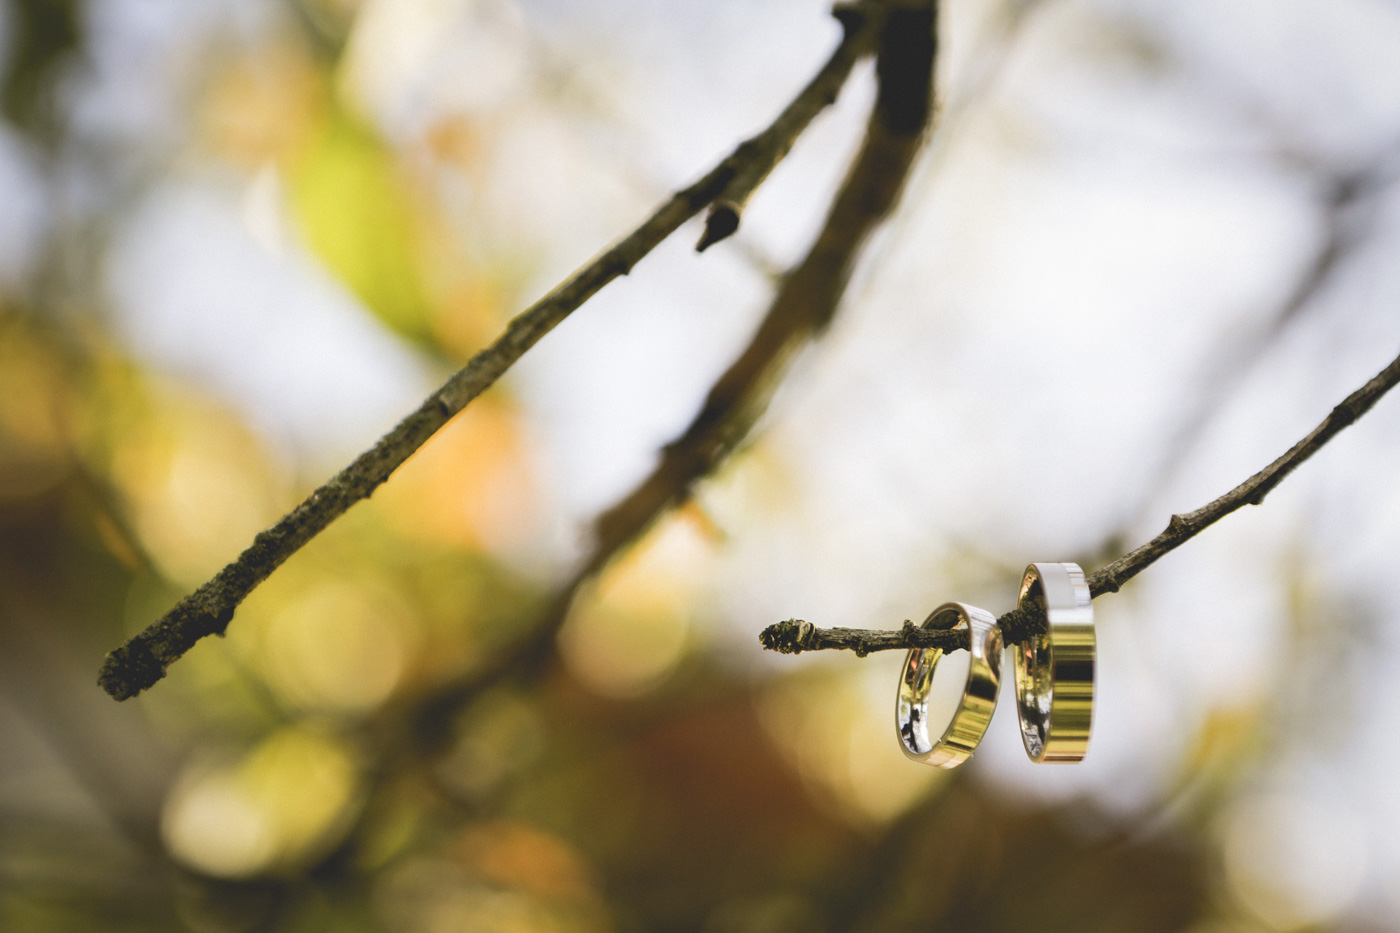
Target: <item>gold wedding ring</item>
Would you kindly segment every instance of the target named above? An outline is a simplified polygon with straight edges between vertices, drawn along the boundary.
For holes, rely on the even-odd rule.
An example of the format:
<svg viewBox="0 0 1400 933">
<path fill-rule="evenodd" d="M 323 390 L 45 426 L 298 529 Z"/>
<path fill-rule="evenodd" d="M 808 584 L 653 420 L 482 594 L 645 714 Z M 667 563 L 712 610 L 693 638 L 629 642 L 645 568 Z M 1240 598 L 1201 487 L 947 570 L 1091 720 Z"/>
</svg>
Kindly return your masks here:
<svg viewBox="0 0 1400 933">
<path fill-rule="evenodd" d="M 907 757 L 939 768 L 954 768 L 968 759 L 984 735 L 996 706 L 1002 650 L 1001 634 L 995 617 L 984 610 L 956 602 L 949 602 L 937 608 L 923 623 L 923 628 L 950 629 L 962 626 L 969 631 L 971 651 L 967 682 L 957 711 L 937 743 L 930 740 L 927 720 L 929 689 L 943 650 L 938 648 L 912 649 L 907 656 L 900 681 L 897 702 L 897 729 L 902 750 Z"/>
<path fill-rule="evenodd" d="M 1090 591 L 1081 568 L 1075 563 L 1032 563 L 1025 570 L 1018 600 L 1018 609 L 1037 611 L 1042 603 L 1048 631 L 1013 647 L 1017 707 L 1023 742 L 1029 757 L 1036 762 L 1078 762 L 1084 758 L 1089 742 L 1093 712 L 1096 641 Z"/>
</svg>

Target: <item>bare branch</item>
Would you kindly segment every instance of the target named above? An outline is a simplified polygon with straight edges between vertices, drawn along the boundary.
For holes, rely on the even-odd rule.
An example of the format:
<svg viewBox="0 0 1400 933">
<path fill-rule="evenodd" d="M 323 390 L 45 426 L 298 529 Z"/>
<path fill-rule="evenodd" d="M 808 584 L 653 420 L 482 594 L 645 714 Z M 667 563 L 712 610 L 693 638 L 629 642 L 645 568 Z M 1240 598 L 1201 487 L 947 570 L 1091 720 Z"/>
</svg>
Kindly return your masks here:
<svg viewBox="0 0 1400 933">
<path fill-rule="evenodd" d="M 921 144 L 928 115 L 935 41 L 931 6 L 920 10 L 892 10 L 880 33 L 880 89 L 861 149 L 834 200 L 823 227 L 805 258 L 788 274 L 749 345 L 712 387 L 701 409 L 684 432 L 663 449 L 658 466 L 634 490 L 600 516 L 596 528 L 597 545 L 583 575 L 601 568 L 615 552 L 646 530 L 660 513 L 686 500 L 695 481 L 710 473 L 746 436 L 765 407 L 793 351 L 830 324 L 842 297 L 851 271 L 864 243 L 893 207 Z M 913 63 L 896 66 L 885 65 L 891 58 Z M 898 121 L 889 115 L 903 106 Z M 919 118 L 910 117 L 911 102 Z"/>
<path fill-rule="evenodd" d="M 1305 265 L 1272 317 L 1262 322 L 1242 340 L 1217 352 L 1201 377 L 1192 380 L 1195 396 L 1161 445 L 1166 454 L 1159 465 L 1148 471 L 1142 489 L 1152 491 L 1168 487 L 1218 414 L 1249 375 L 1309 307 L 1333 285 L 1370 227 L 1374 226 L 1379 205 L 1374 195 L 1392 173 L 1397 149 L 1392 145 L 1364 171 L 1337 174 L 1326 179 L 1319 221 L 1321 235 L 1313 256 Z M 1127 539 L 1127 530 L 1138 526 L 1142 509 L 1104 539 L 1120 548 Z M 1150 505 L 1154 497 L 1148 494 L 1143 504 Z"/>
<path fill-rule="evenodd" d="M 822 331 L 833 319 L 862 246 L 895 205 L 922 142 L 929 118 L 936 41 L 933 3 L 921 7 L 892 9 L 880 29 L 878 53 L 879 90 L 862 145 L 807 256 L 785 278 L 766 315 L 747 347 L 714 384 L 701 409 L 684 432 L 662 450 L 659 463 L 643 481 L 596 520 L 594 547 L 570 580 L 555 594 L 528 637 L 485 670 L 474 673 L 425 702 L 417 721 L 421 731 L 448 720 L 445 714 L 509 673 L 542 670 L 579 588 L 669 509 L 685 503 L 697 481 L 712 473 L 745 438 L 760 417 L 795 350 Z"/>
<path fill-rule="evenodd" d="M 785 654 L 797 654 L 804 651 L 837 649 L 850 650 L 862 657 L 873 651 L 915 648 L 939 648 L 946 651 L 967 650 L 968 640 L 965 630 L 929 629 L 914 626 L 910 620 L 906 620 L 902 629 L 887 631 L 841 628 L 821 629 L 801 620 L 791 619 L 769 626 L 761 632 L 759 637 L 763 648 Z"/>
<path fill-rule="evenodd" d="M 680 226 L 719 196 L 736 176 L 763 166 L 762 176 L 790 149 L 793 141 L 834 98 L 858 59 L 869 51 L 882 18 L 847 11 L 840 14 L 846 32 L 830 59 L 767 129 L 742 144 L 701 179 L 673 196 L 639 227 L 510 322 L 502 336 L 476 356 L 379 441 L 270 528 L 260 533 L 242 554 L 163 617 L 107 656 L 98 683 L 118 701 L 135 695 L 163 678 L 166 668 L 203 637 L 224 632 L 238 605 L 272 572 L 355 503 L 367 497 L 443 425 L 504 374 L 534 344 L 613 279 L 624 274 Z"/>
<path fill-rule="evenodd" d="M 1168 553 L 1195 537 L 1211 525 L 1247 504 L 1258 505 L 1285 478 L 1344 429 L 1354 423 L 1400 381 L 1400 357 L 1395 359 L 1374 377 L 1336 406 L 1317 427 L 1280 457 L 1230 491 L 1195 511 L 1173 515 L 1166 529 L 1150 541 L 1087 576 L 1092 598 L 1118 590 L 1123 584 Z M 847 649 L 863 654 L 873 651 L 921 647 L 964 648 L 967 644 L 943 644 L 950 638 L 916 634 L 919 630 L 907 623 L 902 631 L 843 629 L 820 629 L 798 620 L 789 620 L 766 627 L 759 637 L 765 648 L 786 653 L 799 653 L 806 650 Z M 1044 631 L 1043 611 L 1011 610 L 998 618 L 1007 644 L 1019 642 Z"/>
<path fill-rule="evenodd" d="M 749 198 L 763 182 L 781 159 L 786 156 L 796 137 L 795 133 L 767 149 L 767 157 L 750 159 L 737 170 L 711 205 L 705 221 L 703 233 L 696 247 L 696 252 L 703 252 L 712 245 L 731 236 L 739 227 L 742 212 Z M 832 11 L 848 33 L 859 28 L 867 19 L 866 14 L 855 4 L 838 4 Z M 832 89 L 832 95 L 827 104 L 834 103 L 836 89 Z"/>
</svg>

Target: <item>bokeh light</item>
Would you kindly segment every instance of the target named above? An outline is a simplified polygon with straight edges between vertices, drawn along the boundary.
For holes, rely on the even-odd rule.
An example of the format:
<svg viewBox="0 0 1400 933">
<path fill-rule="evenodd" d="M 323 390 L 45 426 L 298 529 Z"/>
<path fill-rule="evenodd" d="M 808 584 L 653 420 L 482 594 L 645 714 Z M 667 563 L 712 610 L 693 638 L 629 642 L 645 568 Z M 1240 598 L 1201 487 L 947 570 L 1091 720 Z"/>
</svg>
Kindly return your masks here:
<svg viewBox="0 0 1400 933">
<path fill-rule="evenodd" d="M 597 692 L 614 697 L 636 696 L 657 685 L 681 661 L 689 640 L 697 593 L 712 546 L 695 524 L 683 516 L 650 533 L 645 540 L 604 573 L 598 583 L 583 590 L 560 636 L 560 650 L 573 673 Z"/>
<path fill-rule="evenodd" d="M 595 537 L 596 520 L 646 477 L 753 334 L 786 270 L 806 252 L 862 135 L 877 79 L 865 63 L 746 205 L 739 233 L 697 257 L 695 220 L 557 327 L 378 488 L 260 583 L 218 637 L 202 640 L 141 698 L 117 706 L 92 684 L 104 653 L 159 617 L 406 414 L 528 306 L 774 116 L 827 56 L 841 29 L 817 0 L 565 4 L 535 0 L 0 0 L 0 749 L 0 930 L 156 933 L 530 931 L 1134 930 L 1138 933 L 1391 930 L 1400 927 L 1400 811 L 1392 714 L 1400 681 L 1400 592 L 1389 582 L 1400 538 L 1400 403 L 1389 397 L 1273 491 L 1097 602 L 1099 670 L 1094 740 L 1082 765 L 1040 767 L 1024 758 L 1008 679 L 982 748 L 953 773 L 911 764 L 892 735 L 898 654 L 777 657 L 754 639 L 772 621 L 893 629 L 950 599 L 1006 611 L 1026 562 L 1073 559 L 1094 570 L 1284 452 L 1396 352 L 1400 221 L 1400 6 L 1375 2 L 951 0 L 940 5 L 939 116 L 897 209 L 864 250 L 833 322 L 793 356 L 750 433 L 550 616 Z M 946 719 L 967 668 L 958 654 L 941 666 L 930 720 Z"/>
<path fill-rule="evenodd" d="M 219 877 L 237 878 L 296 869 L 331 846 L 346 829 L 361 790 L 361 778 L 353 750 L 333 736 L 307 727 L 292 727 L 271 734 L 239 759 L 227 764 L 192 764 L 168 798 L 161 828 L 172 853 L 189 866 Z"/>
<path fill-rule="evenodd" d="M 1274 794 L 1247 798 L 1225 816 L 1222 833 L 1225 870 L 1231 892 L 1251 912 L 1275 929 L 1290 930 L 1316 927 L 1335 922 L 1356 897 L 1366 877 L 1369 857 L 1365 836 L 1356 817 L 1342 801 L 1329 804 L 1308 797 Z"/>
</svg>

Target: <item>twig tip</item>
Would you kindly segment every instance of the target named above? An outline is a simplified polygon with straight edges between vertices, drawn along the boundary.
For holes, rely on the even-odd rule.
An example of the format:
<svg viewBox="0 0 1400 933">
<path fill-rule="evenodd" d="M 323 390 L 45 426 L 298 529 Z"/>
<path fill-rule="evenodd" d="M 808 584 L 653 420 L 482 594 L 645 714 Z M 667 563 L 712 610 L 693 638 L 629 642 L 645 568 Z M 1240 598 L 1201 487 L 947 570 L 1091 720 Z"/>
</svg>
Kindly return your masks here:
<svg viewBox="0 0 1400 933">
<path fill-rule="evenodd" d="M 785 654 L 798 654 L 808 647 L 808 642 L 814 630 L 813 624 L 797 619 L 789 619 L 768 626 L 759 635 L 760 644 L 766 649 Z"/>
<path fill-rule="evenodd" d="M 159 661 L 145 644 L 134 640 L 108 653 L 98 678 L 98 684 L 117 701 L 123 701 L 137 695 L 163 678 L 166 670 L 166 665 Z"/>
</svg>

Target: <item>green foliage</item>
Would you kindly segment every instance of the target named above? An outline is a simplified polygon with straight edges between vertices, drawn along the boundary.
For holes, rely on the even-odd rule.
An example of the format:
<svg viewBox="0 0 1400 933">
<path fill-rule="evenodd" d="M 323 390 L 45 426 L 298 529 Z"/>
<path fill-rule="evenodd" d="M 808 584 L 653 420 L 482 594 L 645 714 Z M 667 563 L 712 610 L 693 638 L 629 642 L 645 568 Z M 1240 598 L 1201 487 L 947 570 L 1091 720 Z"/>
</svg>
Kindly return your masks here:
<svg viewBox="0 0 1400 933">
<path fill-rule="evenodd" d="M 428 341 L 431 311 L 422 281 L 417 221 L 412 206 L 414 196 L 392 154 L 373 130 L 340 107 L 332 106 L 291 170 L 290 201 L 308 245 L 328 268 L 390 328 L 413 340 Z"/>
</svg>

